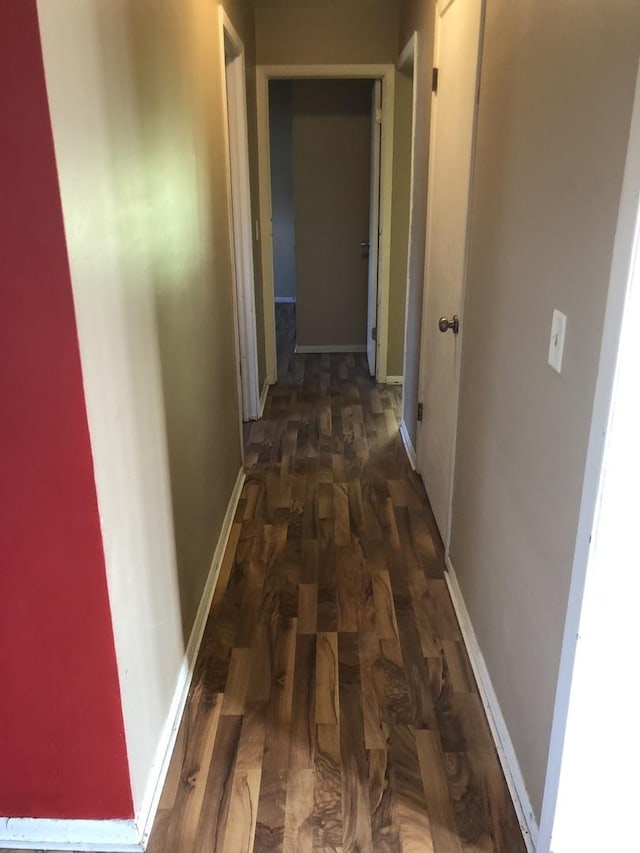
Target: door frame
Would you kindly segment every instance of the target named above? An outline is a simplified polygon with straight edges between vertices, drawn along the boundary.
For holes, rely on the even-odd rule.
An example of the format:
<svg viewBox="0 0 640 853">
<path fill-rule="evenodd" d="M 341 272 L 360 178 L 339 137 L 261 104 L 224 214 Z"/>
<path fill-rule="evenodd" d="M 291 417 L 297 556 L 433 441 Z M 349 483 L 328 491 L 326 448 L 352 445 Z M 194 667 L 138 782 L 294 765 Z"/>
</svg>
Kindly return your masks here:
<svg viewBox="0 0 640 853">
<path fill-rule="evenodd" d="M 449 505 L 447 510 L 446 529 L 441 531 L 446 559 L 450 556 L 451 527 L 455 465 L 459 412 L 461 367 L 464 341 L 464 310 L 466 301 L 472 206 L 472 193 L 475 175 L 479 100 L 486 14 L 486 0 L 480 0 L 481 7 L 476 77 L 476 97 L 474 101 L 474 110 L 471 151 L 470 155 L 471 163 L 469 179 L 464 268 L 461 293 L 460 322 L 457 345 L 459 353 L 456 366 L 454 400 L 454 431 L 450 472 Z M 420 363 L 418 389 L 419 401 L 424 397 L 425 378 L 428 368 L 425 362 L 426 343 L 425 338 L 430 320 L 428 316 L 428 295 L 430 283 L 430 258 L 431 228 L 433 197 L 431 177 L 433 173 L 434 144 L 438 110 L 437 103 L 437 93 L 432 90 L 430 120 L 428 177 L 423 303 L 421 329 Z M 440 17 L 454 0 L 437 0 L 435 13 L 433 67 L 438 68 L 440 64 L 439 45 Z M 419 421 L 416 443 L 417 469 L 419 473 L 423 467 L 422 444 Z"/>
<path fill-rule="evenodd" d="M 378 291 L 378 321 L 376 371 L 376 379 L 380 384 L 387 381 L 388 319 L 391 240 L 391 208 L 393 161 L 393 129 L 395 82 L 395 66 L 391 64 L 353 65 L 256 65 L 258 146 L 262 283 L 263 289 L 265 348 L 267 379 L 271 385 L 277 381 L 274 268 L 273 263 L 271 177 L 270 159 L 268 86 L 271 79 L 380 79 L 382 83 L 382 120 L 380 202 L 380 233 Z"/>
<path fill-rule="evenodd" d="M 409 203 L 407 262 L 404 327 L 402 393 L 401 409 L 402 415 L 400 430 L 406 447 L 412 447 L 405 421 L 405 378 L 407 374 L 407 364 L 409 357 L 408 347 L 407 320 L 409 310 L 412 261 L 415 250 L 415 244 L 412 238 L 413 233 L 416 161 L 417 148 L 416 143 L 416 132 L 418 101 L 418 77 L 419 45 L 418 32 L 414 31 L 402 50 L 397 63 L 397 71 L 401 73 L 412 64 L 412 102 Z M 408 451 L 411 465 L 415 469 L 415 454 Z M 420 360 L 420 352 L 417 359 Z"/>
<path fill-rule="evenodd" d="M 366 341 L 365 347 L 370 376 L 376 376 L 378 353 L 377 338 L 378 316 L 378 303 L 380 264 L 381 160 L 381 139 L 382 123 L 381 119 L 382 99 L 382 87 L 380 79 L 375 79 L 373 83 L 371 94 L 370 155 L 368 246 L 367 299 Z"/>
<path fill-rule="evenodd" d="M 233 314 L 241 436 L 242 422 L 257 419 L 260 415 L 260 395 L 258 371 L 252 214 L 251 205 L 245 59 L 244 44 L 221 5 L 219 11 L 219 31 L 223 111 L 225 124 L 224 143 L 230 245 L 232 265 Z M 227 44 L 233 53 L 232 60 L 226 62 Z"/>
</svg>

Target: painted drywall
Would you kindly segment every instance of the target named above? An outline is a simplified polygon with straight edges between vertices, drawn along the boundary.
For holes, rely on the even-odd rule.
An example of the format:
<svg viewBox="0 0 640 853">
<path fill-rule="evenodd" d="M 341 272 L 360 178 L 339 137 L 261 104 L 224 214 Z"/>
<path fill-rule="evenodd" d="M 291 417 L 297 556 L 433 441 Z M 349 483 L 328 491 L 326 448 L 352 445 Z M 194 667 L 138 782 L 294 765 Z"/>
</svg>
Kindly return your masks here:
<svg viewBox="0 0 640 853">
<path fill-rule="evenodd" d="M 217 6 L 204 0 L 85 0 L 42 0 L 38 7 L 71 270 L 120 679 L 135 806 L 139 808 L 232 489 L 240 467 L 240 441 L 232 316 L 231 259 L 224 156 L 222 83 Z"/>
<path fill-rule="evenodd" d="M 595 0 L 572 4 L 488 0 L 481 83 L 476 174 L 473 188 L 468 289 L 464 315 L 460 413 L 454 491 L 451 556 L 473 624 L 508 727 L 535 812 L 540 811 L 562 637 L 599 354 L 604 311 L 640 43 L 640 7 L 632 0 L 605 5 Z M 566 312 L 569 321 L 561 376 L 546 365 L 553 308 Z"/>
<path fill-rule="evenodd" d="M 133 814 L 116 662 L 69 271 L 41 53 L 35 0 L 5 0 L 0 6 L 0 109 L 4 124 L 0 140 L 0 184 L 2 188 L 0 243 L 0 338 L 2 342 L 0 444 L 0 813 L 4 817 L 75 818 L 129 818 Z"/>
<path fill-rule="evenodd" d="M 320 64 L 393 63 L 397 60 L 398 12 L 395 4 L 371 2 L 364 7 L 361 3 L 344 3 L 320 2 L 312 6 L 298 6 L 289 3 L 274 7 L 259 6 L 255 11 L 256 33 L 256 64 Z"/>
<path fill-rule="evenodd" d="M 412 71 L 396 73 L 395 83 L 393 160 L 392 217 L 389 300 L 387 374 L 394 376 L 402 376 L 403 372 L 408 250 L 411 171 L 411 143 L 413 96 Z"/>
<path fill-rule="evenodd" d="M 424 278 L 429 146 L 434 27 L 434 0 L 405 0 L 400 7 L 400 38 L 398 52 L 403 49 L 413 34 L 417 34 L 416 101 L 413 212 L 411 226 L 411 250 L 407 280 L 408 289 L 406 342 L 407 356 L 405 368 L 403 394 L 403 417 L 410 437 L 415 447 L 417 435 L 417 407 L 419 400 L 419 375 L 422 309 Z"/>
<path fill-rule="evenodd" d="M 296 295 L 296 276 L 295 243 L 292 126 L 292 80 L 272 80 L 269 84 L 269 113 L 273 248 L 274 288 L 276 298 L 293 299 Z"/>
<path fill-rule="evenodd" d="M 368 259 L 359 244 L 369 238 L 371 118 L 371 80 L 296 80 L 292 82 L 293 99 L 293 175 L 295 202 L 295 240 L 297 283 L 297 346 L 365 346 L 366 338 Z"/>
</svg>

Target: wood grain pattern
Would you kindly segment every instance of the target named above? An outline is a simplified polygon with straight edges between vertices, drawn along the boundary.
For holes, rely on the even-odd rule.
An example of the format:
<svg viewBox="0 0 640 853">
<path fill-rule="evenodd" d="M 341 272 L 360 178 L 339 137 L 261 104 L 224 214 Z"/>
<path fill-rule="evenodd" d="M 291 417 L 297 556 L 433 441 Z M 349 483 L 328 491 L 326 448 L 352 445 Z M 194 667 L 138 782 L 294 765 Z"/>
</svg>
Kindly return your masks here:
<svg viewBox="0 0 640 853">
<path fill-rule="evenodd" d="M 150 844 L 149 853 L 256 853 L 260 851 L 379 853 L 521 853 L 525 850 L 445 583 L 442 549 L 421 483 L 409 467 L 398 432 L 400 389 L 374 385 L 361 355 L 293 355 L 295 328 L 288 324 L 288 339 L 279 346 L 280 383 L 271 389 L 264 418 L 245 429 L 247 475 Z M 278 306 L 279 315 L 291 314 L 288 306 Z"/>
<path fill-rule="evenodd" d="M 254 848 L 254 835 L 255 837 L 261 774 L 261 770 L 236 770 L 234 775 L 223 849 L 233 850 L 239 853 L 250 853 Z"/>
<path fill-rule="evenodd" d="M 288 776 L 288 782 L 285 812 L 285 830 L 283 848 L 283 853 L 296 853 L 300 851 L 313 850 L 313 821 L 315 774 L 313 769 L 306 770 L 290 770 Z"/>
<path fill-rule="evenodd" d="M 338 724 L 338 662 L 337 633 L 323 633 L 317 634 L 316 659 L 316 704 L 315 723 L 320 724 Z"/>
</svg>

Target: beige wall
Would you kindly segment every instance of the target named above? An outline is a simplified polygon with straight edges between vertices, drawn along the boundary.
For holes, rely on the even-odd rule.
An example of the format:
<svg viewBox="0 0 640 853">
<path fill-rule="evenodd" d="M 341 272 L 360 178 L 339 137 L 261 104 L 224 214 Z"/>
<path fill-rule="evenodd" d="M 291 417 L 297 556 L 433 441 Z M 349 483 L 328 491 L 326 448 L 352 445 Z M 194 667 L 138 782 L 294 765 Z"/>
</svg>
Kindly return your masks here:
<svg viewBox="0 0 640 853">
<path fill-rule="evenodd" d="M 417 102 L 415 135 L 414 189 L 411 235 L 412 249 L 408 274 L 407 350 L 408 356 L 404 378 L 403 401 L 403 417 L 414 446 L 416 442 L 422 300 L 424 275 L 426 222 L 427 187 L 431 96 L 431 81 L 433 60 L 434 0 L 405 0 L 400 9 L 400 41 L 398 51 L 402 49 L 415 31 L 418 37 L 418 58 L 416 72 L 416 92 Z"/>
<path fill-rule="evenodd" d="M 360 243 L 369 237 L 371 116 L 372 81 L 363 80 L 295 80 L 292 84 L 293 177 L 295 201 L 295 241 L 297 288 L 297 345 L 302 346 L 365 346 L 366 340 L 368 258 L 362 254 Z"/>
<path fill-rule="evenodd" d="M 227 506 L 241 464 L 232 317 L 231 264 L 224 160 L 221 61 L 219 53 L 217 6 L 207 0 L 41 0 L 39 15 L 75 301 L 135 804 L 139 808 Z M 234 5 L 235 21 L 251 36 Z"/>
<path fill-rule="evenodd" d="M 395 80 L 393 162 L 392 218 L 390 271 L 387 370 L 388 376 L 402 376 L 403 372 L 407 271 L 407 257 L 409 229 L 409 213 L 411 170 L 412 98 L 413 91 L 411 71 L 396 73 Z"/>
<path fill-rule="evenodd" d="M 397 56 L 398 15 L 396 5 L 383 2 L 362 4 L 325 2 L 314 6 L 304 6 L 289 4 L 273 7 L 265 7 L 260 4 L 256 10 L 256 60 L 258 64 L 343 64 L 366 63 L 395 63 Z"/>
<path fill-rule="evenodd" d="M 534 808 L 539 817 L 599 351 L 614 233 L 640 43 L 640 8 L 635 0 L 558 2 L 488 0 L 479 113 L 477 168 L 472 198 L 472 226 L 467 300 L 465 309 L 460 410 L 453 513 L 452 561 L 515 748 Z M 562 376 L 546 365 L 552 311 L 557 307 L 569 316 Z"/>
</svg>

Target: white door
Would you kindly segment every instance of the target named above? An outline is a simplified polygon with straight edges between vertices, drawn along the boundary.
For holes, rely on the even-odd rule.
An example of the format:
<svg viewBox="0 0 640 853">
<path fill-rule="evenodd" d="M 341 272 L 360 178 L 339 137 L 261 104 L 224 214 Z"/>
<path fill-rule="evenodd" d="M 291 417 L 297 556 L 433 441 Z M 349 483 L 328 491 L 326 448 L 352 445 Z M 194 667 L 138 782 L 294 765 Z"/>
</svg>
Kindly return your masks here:
<svg viewBox="0 0 640 853">
<path fill-rule="evenodd" d="M 461 322 L 463 291 L 465 277 L 470 185 L 474 142 L 483 0 L 439 0 L 436 8 L 435 65 L 438 69 L 436 91 L 432 97 L 432 113 L 424 306 L 423 311 L 420 381 L 420 400 L 423 406 L 423 419 L 418 425 L 418 467 L 423 479 L 441 535 L 448 547 L 457 412 L 460 342 L 454 318 Z M 439 327 L 440 317 L 449 321 L 451 327 L 442 332 Z"/>
<path fill-rule="evenodd" d="M 376 376 L 377 328 L 378 280 L 380 232 L 380 179 L 381 157 L 381 99 L 382 85 L 380 80 L 375 80 L 372 91 L 371 156 L 369 238 L 368 302 L 367 319 L 367 356 L 370 374 Z"/>
</svg>

